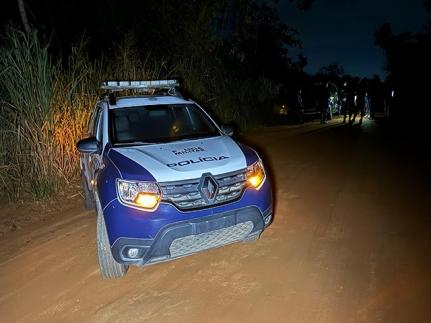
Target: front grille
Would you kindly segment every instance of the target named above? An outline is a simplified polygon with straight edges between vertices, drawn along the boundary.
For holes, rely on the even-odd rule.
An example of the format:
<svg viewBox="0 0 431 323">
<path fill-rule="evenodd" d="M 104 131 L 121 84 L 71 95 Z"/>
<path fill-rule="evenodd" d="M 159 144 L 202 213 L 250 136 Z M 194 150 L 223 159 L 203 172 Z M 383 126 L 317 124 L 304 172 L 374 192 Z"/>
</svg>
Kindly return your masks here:
<svg viewBox="0 0 431 323">
<path fill-rule="evenodd" d="M 198 188 L 201 178 L 196 179 L 176 182 L 171 182 L 159 183 L 163 194 L 163 201 L 172 203 L 178 208 L 182 210 L 188 210 L 206 207 L 233 201 L 241 197 L 246 185 L 246 171 L 245 170 L 213 176 L 218 186 L 218 191 L 213 201 L 209 202 L 203 198 Z"/>
<path fill-rule="evenodd" d="M 178 257 L 217 247 L 238 241 L 245 239 L 253 229 L 254 226 L 252 221 L 249 221 L 240 223 L 233 226 L 217 230 L 196 235 L 185 236 L 174 240 L 169 249 L 171 257 Z"/>
</svg>

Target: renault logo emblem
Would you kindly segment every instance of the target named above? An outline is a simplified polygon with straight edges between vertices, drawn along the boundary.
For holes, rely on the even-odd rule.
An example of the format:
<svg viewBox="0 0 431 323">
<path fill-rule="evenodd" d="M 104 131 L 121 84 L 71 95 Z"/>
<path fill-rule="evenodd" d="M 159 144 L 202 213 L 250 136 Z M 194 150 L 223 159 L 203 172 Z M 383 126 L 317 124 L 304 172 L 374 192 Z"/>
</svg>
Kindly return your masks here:
<svg viewBox="0 0 431 323">
<path fill-rule="evenodd" d="M 218 191 L 218 186 L 217 182 L 214 178 L 210 173 L 206 173 L 202 175 L 198 188 L 198 189 L 202 197 L 205 201 L 205 202 L 210 204 L 213 203 L 217 195 Z"/>
</svg>

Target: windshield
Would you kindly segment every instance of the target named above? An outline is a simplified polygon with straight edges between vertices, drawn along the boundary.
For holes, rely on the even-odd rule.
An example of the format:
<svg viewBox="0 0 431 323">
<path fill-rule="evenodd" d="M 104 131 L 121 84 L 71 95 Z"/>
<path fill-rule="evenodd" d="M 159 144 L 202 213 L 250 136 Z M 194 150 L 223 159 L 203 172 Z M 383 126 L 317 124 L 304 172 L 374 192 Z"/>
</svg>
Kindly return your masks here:
<svg viewBox="0 0 431 323">
<path fill-rule="evenodd" d="M 200 108 L 193 104 L 179 104 L 175 105 L 159 105 L 143 106 L 115 109 L 110 110 L 110 117 L 111 139 L 113 144 L 122 145 L 144 144 L 149 143 L 167 142 L 186 139 L 194 139 L 221 135 L 217 129 Z"/>
</svg>

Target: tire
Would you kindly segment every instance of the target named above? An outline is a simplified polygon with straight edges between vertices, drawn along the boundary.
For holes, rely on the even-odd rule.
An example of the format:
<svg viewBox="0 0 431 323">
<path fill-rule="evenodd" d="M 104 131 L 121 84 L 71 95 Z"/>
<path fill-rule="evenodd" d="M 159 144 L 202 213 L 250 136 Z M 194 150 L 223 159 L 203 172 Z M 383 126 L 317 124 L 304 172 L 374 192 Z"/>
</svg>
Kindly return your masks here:
<svg viewBox="0 0 431 323">
<path fill-rule="evenodd" d="M 98 206 L 97 223 L 97 250 L 99 263 L 99 267 L 101 274 L 104 279 L 120 278 L 126 275 L 128 269 L 128 265 L 122 264 L 116 262 L 112 255 L 103 214 Z"/>
<path fill-rule="evenodd" d="M 251 243 L 257 241 L 260 237 L 261 232 L 258 232 L 252 235 L 247 236 L 243 241 L 245 243 Z"/>
<path fill-rule="evenodd" d="M 93 194 L 91 190 L 89 189 L 86 178 L 85 177 L 84 172 L 81 172 L 82 181 L 84 196 L 84 203 L 85 209 L 90 210 L 95 210 L 95 202 Z"/>
</svg>

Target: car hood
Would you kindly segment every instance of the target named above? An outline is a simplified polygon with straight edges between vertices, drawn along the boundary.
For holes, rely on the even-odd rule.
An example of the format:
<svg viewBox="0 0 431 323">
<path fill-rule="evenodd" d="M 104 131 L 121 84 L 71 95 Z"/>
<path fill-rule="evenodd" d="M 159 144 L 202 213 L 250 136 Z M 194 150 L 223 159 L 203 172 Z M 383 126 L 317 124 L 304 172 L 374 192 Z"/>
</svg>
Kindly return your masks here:
<svg viewBox="0 0 431 323">
<path fill-rule="evenodd" d="M 246 168 L 246 159 L 240 147 L 229 136 L 219 136 L 215 137 L 195 140 L 178 141 L 169 143 L 127 147 L 111 148 L 115 151 L 143 167 L 147 171 L 159 182 L 178 181 L 186 179 L 200 178 L 203 173 L 209 173 L 216 175 L 238 170 Z M 121 161 L 117 161 L 116 165 L 121 172 L 122 168 Z"/>
</svg>

